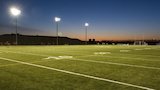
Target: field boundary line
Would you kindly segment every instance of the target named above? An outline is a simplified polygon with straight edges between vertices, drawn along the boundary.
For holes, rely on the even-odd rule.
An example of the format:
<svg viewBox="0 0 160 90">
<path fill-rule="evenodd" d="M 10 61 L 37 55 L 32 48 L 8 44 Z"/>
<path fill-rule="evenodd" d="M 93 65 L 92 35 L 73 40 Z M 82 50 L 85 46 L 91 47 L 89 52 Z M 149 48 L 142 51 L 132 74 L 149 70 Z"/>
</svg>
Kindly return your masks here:
<svg viewBox="0 0 160 90">
<path fill-rule="evenodd" d="M 84 61 L 97 63 L 108 64 L 116 65 L 123 66 L 133 67 L 142 68 L 156 70 L 160 70 L 160 68 L 156 67 L 152 67 L 139 65 L 134 65 L 130 64 L 118 63 L 110 62 L 104 61 L 106 62 L 102 61 L 90 60 L 83 59 L 73 58 L 80 61 Z M 47 56 L 48 58 L 50 55 L 34 54 L 32 53 L 19 52 L 7 51 L 5 52 L 8 52 L 15 53 L 28 55 L 32 55 L 45 57 Z M 72 59 L 66 59 L 69 60 L 74 60 Z"/>
<path fill-rule="evenodd" d="M 46 66 L 35 64 L 24 62 L 12 59 L 4 58 L 5 57 L 0 57 L 0 59 L 13 62 L 19 63 L 25 65 L 32 66 L 45 69 L 51 70 L 64 73 L 74 75 L 83 77 L 97 80 L 108 82 L 118 84 L 132 87 L 141 89 L 146 90 L 156 90 L 154 89 L 142 86 L 131 84 L 122 82 L 109 79 L 102 78 L 89 75 L 78 73 L 65 70 L 54 68 Z"/>
</svg>

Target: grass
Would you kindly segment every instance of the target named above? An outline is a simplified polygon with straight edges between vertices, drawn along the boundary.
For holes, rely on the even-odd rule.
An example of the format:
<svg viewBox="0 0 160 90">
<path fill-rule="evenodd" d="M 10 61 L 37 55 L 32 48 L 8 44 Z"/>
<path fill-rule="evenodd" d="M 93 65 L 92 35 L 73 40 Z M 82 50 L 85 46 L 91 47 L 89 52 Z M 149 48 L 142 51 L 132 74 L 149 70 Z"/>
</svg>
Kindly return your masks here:
<svg viewBox="0 0 160 90">
<path fill-rule="evenodd" d="M 100 80 L 79 75 L 69 74 L 64 72 L 46 69 L 47 68 L 42 68 L 10 61 L 1 58 L 11 59 L 18 61 L 30 63 L 57 69 L 59 70 L 63 70 L 81 74 L 107 79 L 129 84 L 146 87 L 152 89 L 160 90 L 160 85 L 159 87 L 160 79 L 160 46 L 105 46 L 95 45 L 89 46 L 90 45 L 86 46 L 1 46 L 0 49 L 0 89 L 5 90 L 143 90 L 143 88 L 139 88 L 131 86 L 119 84 L 111 82 Z M 58 59 L 50 58 L 52 59 L 43 59 L 48 57 L 50 56 L 54 57 L 65 56 L 73 56 L 72 60 L 68 58 Z M 111 52 L 106 54 L 102 55 L 98 54 L 94 55 L 95 51 L 96 53 L 103 52 Z M 123 50 L 128 50 L 128 52 L 119 52 Z"/>
</svg>

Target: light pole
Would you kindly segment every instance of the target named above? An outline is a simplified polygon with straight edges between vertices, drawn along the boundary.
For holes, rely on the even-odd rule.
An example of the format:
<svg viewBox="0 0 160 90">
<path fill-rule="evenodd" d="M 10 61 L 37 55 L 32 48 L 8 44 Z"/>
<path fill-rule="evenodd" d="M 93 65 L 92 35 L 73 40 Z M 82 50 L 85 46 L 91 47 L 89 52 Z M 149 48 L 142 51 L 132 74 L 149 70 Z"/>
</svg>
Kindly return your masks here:
<svg viewBox="0 0 160 90">
<path fill-rule="evenodd" d="M 90 23 L 85 23 L 85 43 L 87 46 L 87 31 L 89 24 Z"/>
<path fill-rule="evenodd" d="M 57 17 L 55 17 L 56 27 L 56 35 L 57 37 L 56 42 L 57 46 L 59 42 L 58 38 L 58 35 L 59 23 L 61 20 L 61 18 Z"/>
<path fill-rule="evenodd" d="M 144 33 L 142 36 L 143 41 L 142 39 L 142 45 L 144 45 Z"/>
<path fill-rule="evenodd" d="M 20 10 L 16 8 L 12 7 L 11 9 L 10 7 L 10 11 L 12 15 L 16 17 L 16 45 L 18 45 L 18 38 L 17 34 L 18 26 L 17 25 L 18 17 L 21 13 L 21 10 Z"/>
</svg>

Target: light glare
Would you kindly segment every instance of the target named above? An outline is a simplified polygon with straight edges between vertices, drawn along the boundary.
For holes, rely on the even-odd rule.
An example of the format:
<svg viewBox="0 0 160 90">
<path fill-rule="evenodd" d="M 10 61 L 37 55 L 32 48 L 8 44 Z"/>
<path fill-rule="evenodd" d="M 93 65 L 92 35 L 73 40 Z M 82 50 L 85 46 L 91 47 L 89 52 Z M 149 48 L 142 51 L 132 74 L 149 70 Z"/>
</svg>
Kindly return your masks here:
<svg viewBox="0 0 160 90">
<path fill-rule="evenodd" d="M 86 28 L 88 25 L 89 27 L 89 23 L 85 23 Z"/>
<path fill-rule="evenodd" d="M 12 15 L 17 16 L 21 14 L 21 11 L 19 9 L 12 7 L 14 8 L 10 8 L 10 11 Z"/>
<path fill-rule="evenodd" d="M 57 22 L 61 21 L 61 18 L 57 17 L 55 17 L 55 22 Z"/>
</svg>

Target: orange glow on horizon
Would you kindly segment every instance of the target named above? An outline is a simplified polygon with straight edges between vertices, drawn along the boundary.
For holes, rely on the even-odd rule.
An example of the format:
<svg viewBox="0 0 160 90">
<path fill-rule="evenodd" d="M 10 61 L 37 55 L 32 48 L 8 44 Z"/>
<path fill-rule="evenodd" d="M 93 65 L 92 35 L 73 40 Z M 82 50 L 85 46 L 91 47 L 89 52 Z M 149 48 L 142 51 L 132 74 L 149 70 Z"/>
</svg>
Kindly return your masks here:
<svg viewBox="0 0 160 90">
<path fill-rule="evenodd" d="M 160 39 L 160 37 L 157 35 L 120 35 L 114 36 L 116 35 L 104 36 L 91 36 L 93 35 L 89 36 L 88 34 L 88 40 L 91 39 L 96 39 L 96 41 L 110 40 L 144 40 L 142 39 L 146 40 L 157 39 L 155 40 Z M 85 40 L 84 37 L 84 35 L 74 35 L 76 36 L 71 36 L 71 38 L 77 38 L 81 40 Z"/>
</svg>

